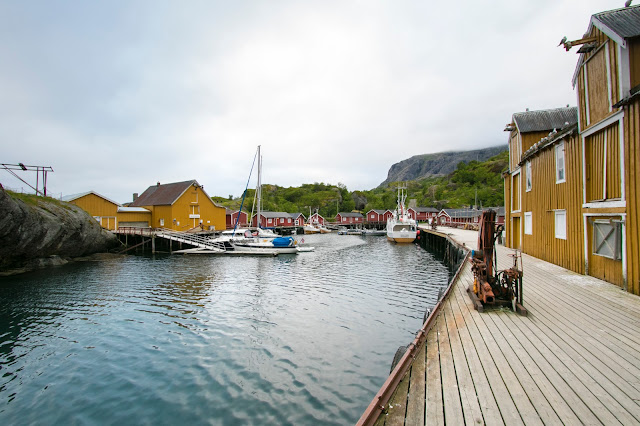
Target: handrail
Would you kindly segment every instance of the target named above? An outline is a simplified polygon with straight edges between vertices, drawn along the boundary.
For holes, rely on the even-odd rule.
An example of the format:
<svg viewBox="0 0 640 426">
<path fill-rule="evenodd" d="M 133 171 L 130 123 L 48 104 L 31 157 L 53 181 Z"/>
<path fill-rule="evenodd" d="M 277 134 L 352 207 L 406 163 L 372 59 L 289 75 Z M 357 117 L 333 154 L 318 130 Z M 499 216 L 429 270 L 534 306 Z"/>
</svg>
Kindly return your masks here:
<svg viewBox="0 0 640 426">
<path fill-rule="evenodd" d="M 136 235 L 152 237 L 156 236 L 193 245 L 197 247 L 218 251 L 226 251 L 225 247 L 223 243 L 214 241 L 211 241 L 210 237 L 205 237 L 198 234 L 181 231 L 177 231 L 165 228 L 147 228 L 125 227 L 120 227 L 114 232 L 119 234 L 130 235 Z"/>
</svg>

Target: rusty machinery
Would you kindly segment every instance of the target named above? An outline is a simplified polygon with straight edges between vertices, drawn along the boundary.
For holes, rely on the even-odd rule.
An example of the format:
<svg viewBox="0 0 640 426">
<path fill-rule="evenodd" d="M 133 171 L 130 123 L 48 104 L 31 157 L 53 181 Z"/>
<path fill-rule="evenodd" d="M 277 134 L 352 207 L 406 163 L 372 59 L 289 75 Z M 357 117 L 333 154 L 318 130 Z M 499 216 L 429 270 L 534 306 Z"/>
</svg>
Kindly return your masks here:
<svg viewBox="0 0 640 426">
<path fill-rule="evenodd" d="M 471 261 L 474 278 L 473 286 L 468 289 L 476 309 L 481 312 L 486 305 L 501 306 L 508 306 L 522 315 L 526 315 L 527 311 L 522 305 L 522 269 L 518 267 L 519 254 L 512 255 L 514 262 L 511 268 L 499 271 L 497 269 L 497 257 L 495 247 L 495 241 L 502 232 L 504 226 L 495 224 L 496 212 L 492 210 L 482 211 L 479 226 L 477 250 L 472 251 Z"/>
</svg>

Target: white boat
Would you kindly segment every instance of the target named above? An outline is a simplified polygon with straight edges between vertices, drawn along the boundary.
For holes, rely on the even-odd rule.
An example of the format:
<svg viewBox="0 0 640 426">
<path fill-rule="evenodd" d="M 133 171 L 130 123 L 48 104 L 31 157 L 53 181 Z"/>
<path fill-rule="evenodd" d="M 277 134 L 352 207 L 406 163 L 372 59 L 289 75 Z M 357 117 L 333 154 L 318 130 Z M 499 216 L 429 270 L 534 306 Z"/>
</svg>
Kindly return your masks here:
<svg viewBox="0 0 640 426">
<path fill-rule="evenodd" d="M 409 216 L 405 205 L 406 197 L 405 191 L 406 187 L 398 186 L 398 195 L 397 206 L 393 213 L 393 215 L 388 219 L 386 232 L 387 238 L 390 241 L 398 243 L 411 243 L 416 239 L 417 233 L 417 222 Z"/>
<path fill-rule="evenodd" d="M 320 233 L 320 229 L 319 229 L 315 226 L 312 224 L 308 223 L 303 226 L 304 234 L 315 234 Z"/>
<path fill-rule="evenodd" d="M 362 235 L 369 236 L 383 236 L 387 234 L 386 230 L 382 229 L 383 230 L 373 229 L 363 229 L 362 231 Z"/>
<path fill-rule="evenodd" d="M 270 230 L 261 228 L 260 227 L 259 219 L 257 221 L 257 229 L 237 229 L 224 231 L 217 241 L 224 242 L 227 252 L 237 252 L 245 254 L 255 253 L 256 254 L 296 254 L 301 251 L 313 251 L 312 247 L 303 250 L 299 250 L 298 241 L 292 237 L 284 237 L 277 234 Z M 261 181 L 262 159 L 259 145 L 257 150 L 258 168 L 258 174 L 256 190 L 256 194 L 257 218 L 261 217 Z"/>
</svg>

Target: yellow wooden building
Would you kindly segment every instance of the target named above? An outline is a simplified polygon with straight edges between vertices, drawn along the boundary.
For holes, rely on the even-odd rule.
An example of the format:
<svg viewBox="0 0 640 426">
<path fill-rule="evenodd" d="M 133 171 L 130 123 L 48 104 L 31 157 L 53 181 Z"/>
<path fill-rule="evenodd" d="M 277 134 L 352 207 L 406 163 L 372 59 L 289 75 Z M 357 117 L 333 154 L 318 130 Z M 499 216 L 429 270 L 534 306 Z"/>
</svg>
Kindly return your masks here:
<svg viewBox="0 0 640 426">
<path fill-rule="evenodd" d="M 507 245 L 571 269 L 606 280 L 636 294 L 640 294 L 640 237 L 639 233 L 640 147 L 640 5 L 593 14 L 586 33 L 581 39 L 565 42 L 565 49 L 578 48 L 579 58 L 572 82 L 577 94 L 577 134 L 568 126 L 557 127 L 543 138 L 534 132 L 526 134 L 518 126 L 516 114 L 509 126 L 510 170 L 505 176 L 505 204 L 507 208 Z M 564 169 L 562 178 L 559 173 L 560 168 Z"/>
<path fill-rule="evenodd" d="M 148 227 L 151 220 L 151 212 L 146 209 L 137 207 L 124 207 L 120 204 L 94 191 L 89 191 L 83 193 L 71 195 L 62 198 L 62 200 L 78 206 L 94 217 L 103 228 L 110 230 L 115 230 L 119 227 L 125 226 Z"/>
<path fill-rule="evenodd" d="M 155 185 L 151 186 L 132 202 L 129 207 L 145 208 L 151 212 L 150 226 L 156 228 L 165 228 L 182 231 L 198 228 L 209 230 L 226 230 L 226 217 L 225 208 L 215 204 L 196 180 L 164 184 L 159 182 Z"/>
<path fill-rule="evenodd" d="M 526 253 L 583 274 L 581 204 L 579 197 L 581 176 L 580 161 L 581 152 L 577 128 L 577 111 L 574 106 L 540 111 L 527 111 L 513 114 L 512 121 L 504 130 L 509 131 L 510 159 L 510 172 L 505 176 L 506 208 L 505 220 L 507 224 L 506 243 L 509 247 L 518 248 Z"/>
</svg>

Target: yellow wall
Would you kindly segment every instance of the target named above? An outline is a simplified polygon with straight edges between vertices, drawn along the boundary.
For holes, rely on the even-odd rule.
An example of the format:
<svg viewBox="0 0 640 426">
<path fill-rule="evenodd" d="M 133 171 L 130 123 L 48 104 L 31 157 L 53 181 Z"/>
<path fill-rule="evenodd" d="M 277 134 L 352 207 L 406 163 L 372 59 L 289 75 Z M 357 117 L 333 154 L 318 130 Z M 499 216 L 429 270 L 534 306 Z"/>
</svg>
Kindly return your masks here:
<svg viewBox="0 0 640 426">
<path fill-rule="evenodd" d="M 116 217 L 117 205 L 107 200 L 92 193 L 91 193 L 70 202 L 72 204 L 74 204 L 86 211 L 93 216 L 109 216 Z"/>
<path fill-rule="evenodd" d="M 123 222 L 147 222 L 151 227 L 151 221 L 152 217 L 151 212 L 146 213 L 144 212 L 118 212 L 118 222 L 119 226 L 123 226 Z"/>
<path fill-rule="evenodd" d="M 626 210 L 627 214 L 625 227 L 626 233 L 626 254 L 627 268 L 626 287 L 628 291 L 640 295 L 640 175 L 640 99 L 625 108 L 624 131 L 625 182 L 626 188 Z"/>
<path fill-rule="evenodd" d="M 99 223 L 104 229 L 115 230 L 117 226 L 117 205 L 93 193 L 91 193 L 69 202 L 74 204 L 86 211 L 92 216 L 99 219 Z"/>
<path fill-rule="evenodd" d="M 565 165 L 565 182 L 556 183 L 556 164 L 555 151 L 557 144 L 546 147 L 530 158 L 532 175 L 530 192 L 526 190 L 524 185 L 522 189 L 522 201 L 521 226 L 524 226 L 524 217 L 527 212 L 531 212 L 532 222 L 532 234 L 522 233 L 522 251 L 528 254 L 577 272 L 584 273 L 582 202 L 581 138 L 575 135 L 564 139 Z M 566 210 L 566 239 L 556 238 L 555 227 L 555 214 L 557 210 Z M 526 170 L 526 164 L 522 170 Z"/>
<path fill-rule="evenodd" d="M 618 69 L 618 52 L 617 45 L 598 29 L 593 27 L 589 35 L 597 38 L 598 47 L 592 51 L 585 54 L 585 60 L 579 70 L 576 86 L 579 98 L 578 104 L 580 120 L 580 127 L 581 131 L 585 130 L 618 111 L 618 109 L 610 107 L 621 99 Z M 607 73 L 607 62 L 609 66 Z"/>
<path fill-rule="evenodd" d="M 216 206 L 213 202 L 200 187 L 191 186 L 171 205 L 145 206 L 144 207 L 153 211 L 150 227 L 161 227 L 181 231 L 185 231 L 200 226 L 200 221 L 202 221 L 202 225 L 206 230 L 213 226 L 217 230 L 222 230 L 226 229 L 226 211 L 224 207 Z M 199 217 L 190 217 L 190 215 L 199 215 Z M 164 224 L 160 223 L 163 219 Z"/>
</svg>

